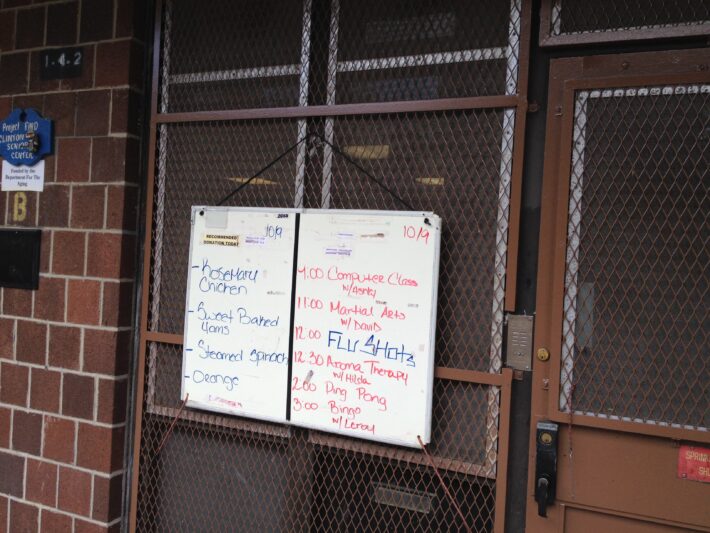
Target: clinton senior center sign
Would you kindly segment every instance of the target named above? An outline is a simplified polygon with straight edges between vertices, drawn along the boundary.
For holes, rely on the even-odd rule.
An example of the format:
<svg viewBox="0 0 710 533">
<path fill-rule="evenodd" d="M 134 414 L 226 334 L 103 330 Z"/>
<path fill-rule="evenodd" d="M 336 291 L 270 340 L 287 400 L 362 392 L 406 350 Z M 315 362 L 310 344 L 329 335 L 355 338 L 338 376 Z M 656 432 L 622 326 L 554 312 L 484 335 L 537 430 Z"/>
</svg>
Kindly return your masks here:
<svg viewBox="0 0 710 533">
<path fill-rule="evenodd" d="M 0 121 L 0 154 L 3 158 L 2 169 L 2 191 L 43 191 L 45 163 L 43 158 L 52 152 L 52 120 L 42 118 L 33 108 L 25 110 L 18 108 L 12 111 L 4 120 Z"/>
</svg>

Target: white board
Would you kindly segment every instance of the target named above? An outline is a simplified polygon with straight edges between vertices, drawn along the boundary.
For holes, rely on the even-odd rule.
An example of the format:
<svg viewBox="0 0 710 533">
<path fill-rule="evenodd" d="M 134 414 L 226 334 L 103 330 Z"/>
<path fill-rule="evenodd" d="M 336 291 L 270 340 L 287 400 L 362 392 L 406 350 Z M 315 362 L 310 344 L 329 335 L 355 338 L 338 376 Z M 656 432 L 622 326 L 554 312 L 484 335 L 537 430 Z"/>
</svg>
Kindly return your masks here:
<svg viewBox="0 0 710 533">
<path fill-rule="evenodd" d="M 285 423 L 288 399 L 288 370 L 296 216 L 293 210 L 240 209 L 221 207 L 193 207 L 183 358 L 182 399 L 189 393 L 188 406 Z"/>
<path fill-rule="evenodd" d="M 418 436 L 427 444 L 430 439 L 440 228 L 440 218 L 432 213 L 415 213 L 307 210 L 300 218 L 295 301 L 290 417 L 293 424 L 387 443 L 419 447 Z"/>
</svg>

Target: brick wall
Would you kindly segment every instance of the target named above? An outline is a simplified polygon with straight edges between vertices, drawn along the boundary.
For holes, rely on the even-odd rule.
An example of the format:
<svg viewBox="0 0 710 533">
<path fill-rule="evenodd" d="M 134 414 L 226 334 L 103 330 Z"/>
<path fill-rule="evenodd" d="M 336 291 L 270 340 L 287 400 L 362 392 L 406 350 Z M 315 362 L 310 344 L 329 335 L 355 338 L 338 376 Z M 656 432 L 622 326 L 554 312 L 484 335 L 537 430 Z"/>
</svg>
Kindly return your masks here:
<svg viewBox="0 0 710 533">
<path fill-rule="evenodd" d="M 1 289 L 0 303 L 0 531 L 72 531 L 85 533 L 120 529 L 128 370 L 132 347 L 132 319 L 134 294 L 140 134 L 138 120 L 142 86 L 144 2 L 135 0 L 99 0 L 48 1 L 2 0 L 0 11 L 0 118 L 16 107 L 32 107 L 55 122 L 55 153 L 46 160 L 46 186 L 42 193 L 0 193 L 0 220 L 4 225 L 42 228 L 42 250 L 39 291 Z M 81 78 L 47 81 L 39 80 L 39 51 L 45 47 L 84 45 L 85 61 Z"/>
</svg>

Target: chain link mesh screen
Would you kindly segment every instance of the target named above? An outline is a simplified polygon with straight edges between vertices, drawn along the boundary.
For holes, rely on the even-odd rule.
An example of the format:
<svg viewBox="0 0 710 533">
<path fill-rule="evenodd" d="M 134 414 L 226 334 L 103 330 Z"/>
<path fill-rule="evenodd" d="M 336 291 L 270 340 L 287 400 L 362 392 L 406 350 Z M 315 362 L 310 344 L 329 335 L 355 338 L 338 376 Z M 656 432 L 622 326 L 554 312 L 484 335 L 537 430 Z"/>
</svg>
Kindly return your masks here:
<svg viewBox="0 0 710 533">
<path fill-rule="evenodd" d="M 161 112 L 174 112 L 431 99 L 516 93 L 521 15 L 521 1 L 479 0 L 475 2 L 418 0 L 414 2 L 402 1 L 305 0 L 301 2 L 279 0 L 257 1 L 211 0 L 208 10 L 200 0 L 166 0 L 163 16 L 163 42 L 161 72 Z"/>
<path fill-rule="evenodd" d="M 375 176 L 416 210 L 433 210 L 443 218 L 436 356 L 438 366 L 498 373 L 501 367 L 502 329 L 515 109 L 508 108 L 325 117 L 188 121 L 158 125 L 152 226 L 149 331 L 181 335 L 183 327 L 191 205 L 215 204 L 302 138 L 308 138 L 225 203 L 233 206 L 395 210 L 411 209 L 376 185 L 365 173 Z M 512 94 L 517 92 L 521 2 L 473 1 L 358 2 L 341 0 L 267 1 L 222 1 L 166 0 L 164 4 L 159 97 L 161 113 L 290 107 Z M 146 377 L 141 437 L 137 524 L 140 531 L 457 531 L 465 528 L 422 451 L 378 444 L 298 428 L 184 409 L 162 451 L 156 453 L 180 407 L 181 345 L 146 342 Z M 491 531 L 495 513 L 500 387 L 437 378 L 434 388 L 431 453 L 469 527 L 476 531 Z M 362 169 L 346 162 L 328 143 L 338 147 Z"/>
<path fill-rule="evenodd" d="M 554 0 L 552 5 L 551 28 L 551 35 L 562 35 L 601 32 L 615 32 L 638 29 L 669 28 L 710 24 L 710 4 L 705 0 L 675 0 L 671 1 L 641 0 L 628 1 L 610 0 L 591 2 L 580 0 Z"/>
<path fill-rule="evenodd" d="M 464 530 L 460 520 L 423 455 L 417 451 L 369 443 L 301 429 L 189 410 L 184 412 L 159 455 L 144 453 L 140 465 L 139 531 L 387 531 L 394 530 L 419 531 Z M 493 421 L 487 427 L 488 395 L 500 392 L 496 387 L 437 379 L 434 392 L 432 443 L 429 451 L 473 531 L 490 531 L 494 514 L 495 494 L 495 469 L 490 460 L 498 445 Z M 147 369 L 148 385 L 141 448 L 152 452 L 158 448 L 180 405 L 179 389 L 182 346 L 150 343 Z"/>
<path fill-rule="evenodd" d="M 575 110 L 569 212 L 566 287 L 564 302 L 562 388 L 560 407 L 564 410 L 617 419 L 706 430 L 710 427 L 710 359 L 707 346 L 710 329 L 709 251 L 710 175 L 710 85 L 692 85 L 577 92 Z"/>
</svg>

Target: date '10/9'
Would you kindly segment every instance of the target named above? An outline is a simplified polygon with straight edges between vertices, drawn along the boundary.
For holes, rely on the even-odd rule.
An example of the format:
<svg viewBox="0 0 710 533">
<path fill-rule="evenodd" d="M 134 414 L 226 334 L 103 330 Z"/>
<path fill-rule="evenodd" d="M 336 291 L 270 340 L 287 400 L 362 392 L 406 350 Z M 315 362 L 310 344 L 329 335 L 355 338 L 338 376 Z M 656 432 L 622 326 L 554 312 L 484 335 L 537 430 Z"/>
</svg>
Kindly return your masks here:
<svg viewBox="0 0 710 533">
<path fill-rule="evenodd" d="M 265 228 L 265 237 L 272 239 L 278 239 L 282 238 L 283 234 L 283 227 L 271 225 L 267 225 Z"/>
</svg>

